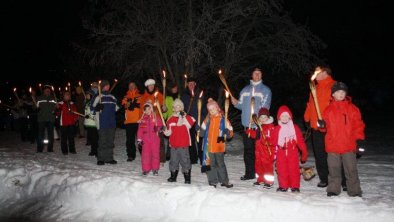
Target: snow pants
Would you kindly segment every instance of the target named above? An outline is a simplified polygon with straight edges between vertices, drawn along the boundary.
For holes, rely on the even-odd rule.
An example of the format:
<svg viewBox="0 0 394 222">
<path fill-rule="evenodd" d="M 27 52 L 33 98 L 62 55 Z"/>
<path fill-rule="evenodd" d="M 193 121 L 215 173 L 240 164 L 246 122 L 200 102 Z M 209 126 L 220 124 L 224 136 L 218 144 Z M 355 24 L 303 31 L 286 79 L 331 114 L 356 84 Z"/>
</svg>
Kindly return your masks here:
<svg viewBox="0 0 394 222">
<path fill-rule="evenodd" d="M 312 146 L 315 159 L 316 168 L 320 181 L 327 183 L 328 181 L 328 169 L 327 158 L 327 154 L 325 150 L 325 133 L 312 129 L 311 137 L 312 139 Z"/>
<path fill-rule="evenodd" d="M 68 154 L 68 152 L 72 152 L 70 153 L 76 152 L 75 146 L 74 135 L 74 125 L 70 125 L 72 126 L 62 126 L 60 127 L 61 135 L 61 149 L 63 154 Z"/>
<path fill-rule="evenodd" d="M 142 148 L 141 160 L 142 170 L 144 172 L 148 172 L 152 170 L 159 170 L 160 166 L 160 141 L 159 137 L 155 138 L 154 138 L 143 140 L 144 142 Z"/>
<path fill-rule="evenodd" d="M 114 160 L 113 155 L 114 144 L 115 132 L 115 128 L 110 128 L 106 129 L 99 129 L 99 144 L 97 156 L 97 160 L 100 161 L 108 162 Z"/>
<path fill-rule="evenodd" d="M 347 188 L 347 192 L 349 196 L 353 196 L 361 194 L 360 181 L 358 175 L 356 154 L 352 152 L 347 152 L 349 153 L 341 154 L 329 153 L 327 158 L 329 173 L 328 178 L 328 182 L 327 192 L 332 192 L 338 195 L 341 191 L 342 177 L 342 165 L 345 172 L 346 182 Z"/>
<path fill-rule="evenodd" d="M 298 149 L 295 147 L 290 147 L 286 149 L 280 149 L 277 151 L 277 155 L 276 166 L 278 177 L 279 187 L 286 189 L 289 188 L 300 188 L 300 177 L 299 162 L 299 158 Z"/>
<path fill-rule="evenodd" d="M 186 147 L 182 148 L 171 148 L 171 156 L 169 166 L 171 172 L 179 171 L 179 165 L 181 165 L 183 174 L 184 173 L 189 173 L 187 172 L 191 169 L 191 165 L 189 153 L 189 147 Z"/>
<path fill-rule="evenodd" d="M 271 148 L 266 146 L 262 144 L 258 141 L 256 141 L 255 154 L 255 171 L 258 177 L 256 182 L 272 185 L 274 181 L 274 170 L 273 172 L 274 153 Z M 271 150 L 271 155 L 270 153 Z"/>
<path fill-rule="evenodd" d="M 229 182 L 228 174 L 224 160 L 224 153 L 213 153 L 209 152 L 208 155 L 211 161 L 210 167 L 211 167 L 209 171 L 206 172 L 209 184 L 216 184 L 219 182 L 221 183 L 228 184 Z"/>
</svg>

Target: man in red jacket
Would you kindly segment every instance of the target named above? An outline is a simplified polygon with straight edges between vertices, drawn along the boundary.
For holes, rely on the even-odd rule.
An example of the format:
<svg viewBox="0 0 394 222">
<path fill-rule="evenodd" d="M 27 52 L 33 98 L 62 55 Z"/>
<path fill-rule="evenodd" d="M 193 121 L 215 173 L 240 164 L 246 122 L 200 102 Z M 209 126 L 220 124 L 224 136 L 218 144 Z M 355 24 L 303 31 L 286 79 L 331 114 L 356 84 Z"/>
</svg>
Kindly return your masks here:
<svg viewBox="0 0 394 222">
<path fill-rule="evenodd" d="M 328 155 L 327 159 L 329 172 L 328 179 L 327 196 L 335 196 L 339 195 L 341 191 L 342 175 L 342 166 L 343 166 L 345 173 L 348 196 L 362 196 L 362 192 L 360 186 L 360 181 L 358 176 L 356 154 L 357 143 L 360 141 L 365 139 L 364 131 L 365 125 L 361 117 L 361 114 L 359 110 L 351 101 L 349 97 L 347 97 L 348 88 L 343 82 L 337 82 L 332 87 L 331 91 L 333 98 L 333 100 L 322 115 L 325 122 L 327 133 L 325 139 L 325 148 Z"/>
</svg>

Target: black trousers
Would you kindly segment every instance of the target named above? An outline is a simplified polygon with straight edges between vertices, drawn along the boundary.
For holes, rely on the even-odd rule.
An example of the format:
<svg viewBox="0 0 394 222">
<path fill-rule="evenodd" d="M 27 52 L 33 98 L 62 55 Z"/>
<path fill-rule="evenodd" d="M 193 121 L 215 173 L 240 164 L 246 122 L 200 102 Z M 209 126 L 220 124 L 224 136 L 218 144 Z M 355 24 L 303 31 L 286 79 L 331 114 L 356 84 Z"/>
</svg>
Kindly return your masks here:
<svg viewBox="0 0 394 222">
<path fill-rule="evenodd" d="M 67 154 L 69 152 L 75 152 L 75 142 L 74 140 L 75 126 L 73 125 L 69 126 L 62 126 L 60 127 L 61 135 L 61 149 L 63 154 Z"/>
<path fill-rule="evenodd" d="M 135 145 L 138 128 L 138 123 L 128 123 L 130 124 L 125 124 L 126 136 L 126 146 L 127 156 L 130 158 L 135 159 L 136 157 L 136 145 Z"/>
<path fill-rule="evenodd" d="M 47 122 L 39 122 L 38 125 L 39 132 L 38 136 L 37 145 L 37 152 L 42 152 L 44 148 L 45 130 L 46 129 L 47 129 L 48 139 L 47 137 L 48 141 L 47 151 L 49 152 L 53 152 L 54 131 L 54 123 L 49 121 L 45 121 Z"/>
<path fill-rule="evenodd" d="M 31 143 L 33 143 L 38 140 L 38 130 L 37 115 L 30 115 L 29 119 L 28 136 Z"/>
<path fill-rule="evenodd" d="M 312 129 L 312 135 L 311 133 L 312 141 L 312 146 L 314 154 L 316 167 L 320 181 L 327 183 L 328 183 L 328 169 L 327 158 L 327 154 L 325 150 L 325 133 L 317 130 Z"/>
<path fill-rule="evenodd" d="M 97 155 L 98 143 L 99 136 L 98 135 L 98 131 L 96 127 L 86 127 L 87 134 L 87 138 L 90 143 L 91 149 L 91 151 L 90 152 L 95 155 Z"/>
<path fill-rule="evenodd" d="M 22 117 L 18 119 L 19 128 L 20 132 L 21 140 L 24 142 L 29 140 L 29 131 L 28 118 L 26 117 Z"/>
<path fill-rule="evenodd" d="M 244 177 L 245 176 L 247 178 L 255 178 L 255 142 L 251 137 L 250 139 L 246 133 L 243 133 L 243 137 L 244 153 L 245 173 Z"/>
<path fill-rule="evenodd" d="M 198 149 L 199 149 L 197 144 L 196 143 L 196 132 L 194 126 L 192 126 L 189 130 L 190 135 L 191 139 L 191 146 L 189 146 L 189 152 L 191 164 L 197 164 L 198 162 L 199 157 L 198 153 Z"/>
</svg>

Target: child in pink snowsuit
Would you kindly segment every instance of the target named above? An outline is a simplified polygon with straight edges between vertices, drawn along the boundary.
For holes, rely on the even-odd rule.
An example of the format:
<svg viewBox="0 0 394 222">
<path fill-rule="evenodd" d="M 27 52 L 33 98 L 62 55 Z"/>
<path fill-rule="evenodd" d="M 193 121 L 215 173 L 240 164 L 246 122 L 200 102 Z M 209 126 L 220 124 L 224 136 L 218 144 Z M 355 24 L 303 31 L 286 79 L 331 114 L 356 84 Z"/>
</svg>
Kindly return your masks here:
<svg viewBox="0 0 394 222">
<path fill-rule="evenodd" d="M 256 130 L 252 129 L 249 129 L 245 132 L 248 133 L 252 139 L 256 139 L 255 146 L 255 171 L 257 176 L 257 180 L 253 185 L 263 185 L 263 188 L 270 189 L 274 182 L 274 158 L 275 154 L 274 151 L 274 147 L 272 144 L 272 135 L 274 130 L 273 117 L 269 115 L 269 111 L 267 108 L 261 107 L 258 113 L 258 124 L 260 125 Z"/>
<path fill-rule="evenodd" d="M 143 175 L 147 175 L 151 171 L 154 173 L 152 174 L 158 176 L 158 171 L 160 167 L 160 142 L 159 133 L 161 133 L 163 125 L 161 120 L 159 116 L 154 112 L 153 106 L 151 102 L 147 101 L 143 108 L 144 112 L 139 122 L 138 130 L 137 135 L 137 144 L 142 145 L 141 162 Z"/>
<path fill-rule="evenodd" d="M 301 162 L 306 162 L 308 155 L 307 148 L 302 135 L 301 131 L 298 126 L 294 124 L 292 120 L 293 118 L 292 114 L 290 110 L 287 106 L 281 106 L 278 111 L 277 117 L 278 121 L 278 125 L 275 127 L 273 135 L 273 141 L 276 146 L 276 167 L 278 176 L 279 188 L 276 190 L 282 192 L 286 192 L 290 187 L 292 192 L 300 192 L 300 182 L 299 159 L 299 149 L 302 154 Z"/>
</svg>

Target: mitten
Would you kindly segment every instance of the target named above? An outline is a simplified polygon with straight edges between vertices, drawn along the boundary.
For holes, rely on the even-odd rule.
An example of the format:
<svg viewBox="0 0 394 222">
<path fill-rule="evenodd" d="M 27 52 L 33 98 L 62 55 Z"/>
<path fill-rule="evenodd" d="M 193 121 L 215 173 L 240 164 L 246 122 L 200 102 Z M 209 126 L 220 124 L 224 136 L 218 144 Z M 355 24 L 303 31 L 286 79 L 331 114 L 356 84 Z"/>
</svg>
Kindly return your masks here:
<svg viewBox="0 0 394 222">
<path fill-rule="evenodd" d="M 99 112 L 103 110 L 104 109 L 104 105 L 102 103 L 98 103 L 95 108 L 95 111 Z"/>
<path fill-rule="evenodd" d="M 325 128 L 326 126 L 326 122 L 323 120 L 318 120 L 317 122 L 317 126 L 320 128 Z"/>
<path fill-rule="evenodd" d="M 85 118 L 88 119 L 91 117 L 87 114 L 86 116 L 85 114 Z"/>
</svg>

